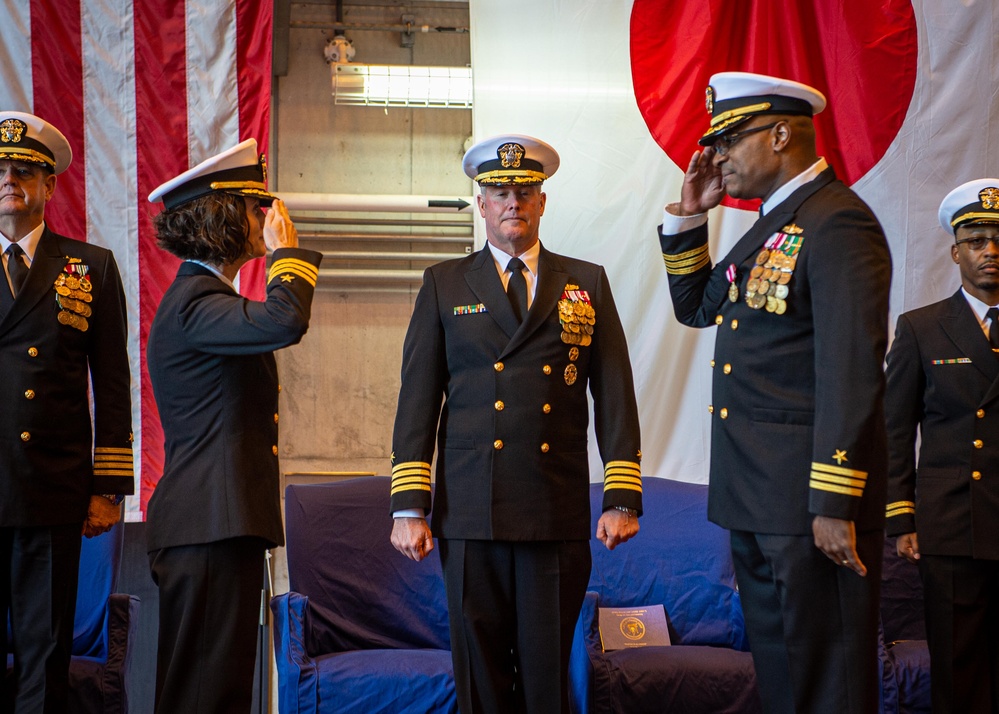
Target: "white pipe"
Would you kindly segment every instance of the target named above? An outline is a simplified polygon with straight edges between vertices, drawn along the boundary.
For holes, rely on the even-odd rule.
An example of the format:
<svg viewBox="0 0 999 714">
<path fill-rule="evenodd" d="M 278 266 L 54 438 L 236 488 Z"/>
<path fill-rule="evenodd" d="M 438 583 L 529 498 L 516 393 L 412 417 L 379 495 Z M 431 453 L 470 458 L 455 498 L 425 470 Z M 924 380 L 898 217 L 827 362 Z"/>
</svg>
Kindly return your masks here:
<svg viewBox="0 0 999 714">
<path fill-rule="evenodd" d="M 459 197 L 446 197 L 399 195 L 367 195 L 278 192 L 274 194 L 284 201 L 289 210 L 330 211 L 373 212 L 438 213 L 471 213 L 474 200 L 471 196 Z"/>
</svg>

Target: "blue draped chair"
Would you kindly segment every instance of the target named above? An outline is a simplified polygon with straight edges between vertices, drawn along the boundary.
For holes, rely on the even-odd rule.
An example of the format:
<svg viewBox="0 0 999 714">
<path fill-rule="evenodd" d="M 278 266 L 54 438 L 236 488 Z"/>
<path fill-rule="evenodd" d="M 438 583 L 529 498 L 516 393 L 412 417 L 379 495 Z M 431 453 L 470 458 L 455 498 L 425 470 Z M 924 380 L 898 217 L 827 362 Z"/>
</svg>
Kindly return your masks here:
<svg viewBox="0 0 999 714">
<path fill-rule="evenodd" d="M 645 477 L 643 499 L 644 511 L 638 536 L 610 552 L 597 539 L 591 539 L 593 565 L 587 593 L 578 623 L 570 665 L 573 709 L 580 714 L 678 712 L 711 712 L 715 714 L 758 714 L 762 709 L 745 633 L 740 600 L 736 585 L 727 532 L 706 520 L 707 487 L 659 478 Z M 599 607 L 623 608 L 663 605 L 669 618 L 672 644 L 603 652 L 598 627 Z M 603 485 L 591 484 L 591 513 L 594 533 L 602 504 Z"/>
<path fill-rule="evenodd" d="M 436 550 L 420 564 L 409 560 L 390 545 L 389 477 L 367 477 L 335 483 L 315 485 L 288 485 L 285 494 L 287 554 L 291 592 L 272 598 L 275 655 L 277 664 L 279 709 L 282 714 L 456 714 L 457 708 L 450 651 L 446 601 L 439 557 Z"/>
</svg>

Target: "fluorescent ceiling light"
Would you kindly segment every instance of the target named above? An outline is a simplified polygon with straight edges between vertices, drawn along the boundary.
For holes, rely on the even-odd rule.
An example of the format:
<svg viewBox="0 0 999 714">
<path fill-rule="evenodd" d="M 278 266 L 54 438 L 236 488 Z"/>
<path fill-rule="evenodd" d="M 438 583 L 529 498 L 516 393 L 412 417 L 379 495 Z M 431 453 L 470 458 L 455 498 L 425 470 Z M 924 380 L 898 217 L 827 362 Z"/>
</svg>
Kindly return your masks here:
<svg viewBox="0 0 999 714">
<path fill-rule="evenodd" d="M 346 64 L 333 64 L 333 92 L 336 105 L 357 105 L 413 107 L 472 108 L 472 76 L 470 67 L 444 67 Z"/>
</svg>

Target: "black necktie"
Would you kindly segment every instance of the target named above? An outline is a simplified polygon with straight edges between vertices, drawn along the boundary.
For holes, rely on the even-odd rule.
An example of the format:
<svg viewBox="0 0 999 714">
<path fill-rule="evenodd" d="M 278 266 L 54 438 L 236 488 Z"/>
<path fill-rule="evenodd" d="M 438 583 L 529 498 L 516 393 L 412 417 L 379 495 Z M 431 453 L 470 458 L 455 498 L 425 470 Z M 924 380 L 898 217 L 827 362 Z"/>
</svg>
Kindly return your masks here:
<svg viewBox="0 0 999 714">
<path fill-rule="evenodd" d="M 990 307 L 986 313 L 986 318 L 992 320 L 989 329 L 989 340 L 994 351 L 999 351 L 999 308 L 995 307 Z"/>
<path fill-rule="evenodd" d="M 23 258 L 24 252 L 18 244 L 12 243 L 7 250 L 8 258 L 7 267 L 13 290 L 14 297 L 16 297 L 20 291 L 26 278 L 29 269 Z"/>
<path fill-rule="evenodd" d="M 507 265 L 507 269 L 511 271 L 511 275 L 507 287 L 507 295 L 518 321 L 522 322 L 526 316 L 528 309 L 526 280 L 523 271 L 526 266 L 519 258 L 512 258 Z"/>
</svg>

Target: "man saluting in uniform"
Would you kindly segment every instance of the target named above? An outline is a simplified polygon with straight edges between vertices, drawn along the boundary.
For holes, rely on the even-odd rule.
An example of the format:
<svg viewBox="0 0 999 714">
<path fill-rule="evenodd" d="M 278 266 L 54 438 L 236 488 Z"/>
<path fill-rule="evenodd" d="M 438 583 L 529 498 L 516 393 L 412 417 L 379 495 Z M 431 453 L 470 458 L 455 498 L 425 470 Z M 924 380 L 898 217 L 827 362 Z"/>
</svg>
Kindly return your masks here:
<svg viewBox="0 0 999 714">
<path fill-rule="evenodd" d="M 476 201 L 486 226 L 487 246 L 476 254 L 427 268 L 405 341 L 401 388 L 394 432 L 391 506 L 395 516 L 392 544 L 411 559 L 421 560 L 435 547 L 424 516 L 431 508 L 430 466 L 437 443 L 437 490 L 432 515 L 433 530 L 439 535 L 449 610 L 452 653 L 461 714 L 525 712 L 536 714 L 568 712 L 568 661 L 575 626 L 590 572 L 587 385 L 593 398 L 596 433 L 605 464 L 603 510 L 595 534 L 610 549 L 637 534 L 641 502 L 639 423 L 626 341 L 603 267 L 547 251 L 538 240 L 539 224 L 547 199 L 540 186 L 558 168 L 559 158 L 551 146 L 529 136 L 509 135 L 483 140 L 465 153 L 464 170 L 482 187 Z"/>
<path fill-rule="evenodd" d="M 659 234 L 676 318 L 691 327 L 717 326 L 713 379 L 709 519 L 730 530 L 732 549 L 764 711 L 770 714 L 800 712 L 837 714 L 877 711 L 879 695 L 876 650 L 886 464 L 886 441 L 882 400 L 891 266 L 886 240 L 877 219 L 858 196 L 837 179 L 825 160 L 817 156 L 813 115 L 825 108 L 825 96 L 811 87 L 781 78 L 727 71 L 711 78 L 708 93 L 711 122 L 685 172 L 680 201 L 667 207 Z M 762 200 L 761 217 L 725 257 L 712 267 L 708 243 L 707 212 L 727 196 Z"/>
</svg>

